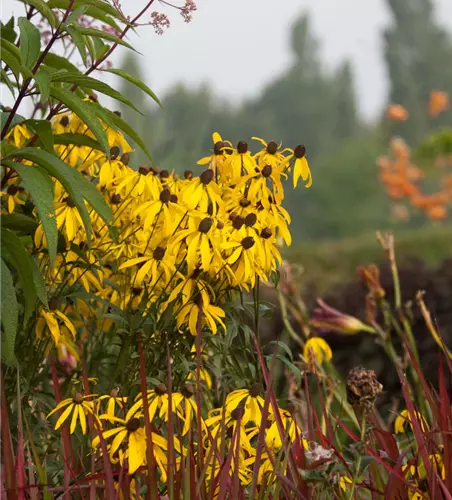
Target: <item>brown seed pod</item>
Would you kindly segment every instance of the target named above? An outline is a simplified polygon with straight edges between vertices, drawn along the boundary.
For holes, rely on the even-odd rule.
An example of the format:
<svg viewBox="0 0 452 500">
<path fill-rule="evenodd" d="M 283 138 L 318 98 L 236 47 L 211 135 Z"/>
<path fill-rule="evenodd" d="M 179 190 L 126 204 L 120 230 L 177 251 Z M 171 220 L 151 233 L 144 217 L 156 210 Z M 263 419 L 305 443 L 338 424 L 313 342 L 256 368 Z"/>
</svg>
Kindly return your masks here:
<svg viewBox="0 0 452 500">
<path fill-rule="evenodd" d="M 277 152 L 278 146 L 276 142 L 274 141 L 270 141 L 267 145 L 267 149 L 266 147 L 267 153 L 274 155 Z"/>
<path fill-rule="evenodd" d="M 248 149 L 248 145 L 247 142 L 243 141 L 240 141 L 237 146 L 237 151 L 239 154 L 243 154 L 247 153 Z"/>
<path fill-rule="evenodd" d="M 198 227 L 199 232 L 203 233 L 204 234 L 208 233 L 211 228 L 213 224 L 213 219 L 209 217 L 205 217 L 200 223 Z"/>
<path fill-rule="evenodd" d="M 306 147 L 303 145 L 298 145 L 294 150 L 294 154 L 295 158 L 300 159 L 304 157 L 306 152 Z"/>
<path fill-rule="evenodd" d="M 253 237 L 249 236 L 246 236 L 241 242 L 242 245 L 245 250 L 247 250 L 253 247 L 255 243 L 255 241 Z"/>
<path fill-rule="evenodd" d="M 161 247 L 157 247 L 153 252 L 153 257 L 154 259 L 159 261 L 162 260 L 165 254 L 165 249 Z"/>
</svg>

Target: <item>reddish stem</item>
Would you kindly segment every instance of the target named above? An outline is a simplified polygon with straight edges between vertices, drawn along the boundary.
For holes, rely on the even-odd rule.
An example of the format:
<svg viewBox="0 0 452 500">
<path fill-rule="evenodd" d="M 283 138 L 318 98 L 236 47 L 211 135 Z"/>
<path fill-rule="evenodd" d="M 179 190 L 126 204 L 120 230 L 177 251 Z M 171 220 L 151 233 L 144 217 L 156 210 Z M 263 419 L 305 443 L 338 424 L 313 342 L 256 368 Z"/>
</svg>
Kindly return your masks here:
<svg viewBox="0 0 452 500">
<path fill-rule="evenodd" d="M 8 402 L 7 404 L 3 372 L 3 366 L 0 367 L 1 385 L 1 406 L 0 410 L 1 424 L 2 463 L 3 469 L 3 474 L 5 478 L 8 500 L 15 500 L 17 493 L 17 484 L 15 470 L 15 459 L 12 444 L 12 439 L 10 429 L 8 413 Z"/>
</svg>

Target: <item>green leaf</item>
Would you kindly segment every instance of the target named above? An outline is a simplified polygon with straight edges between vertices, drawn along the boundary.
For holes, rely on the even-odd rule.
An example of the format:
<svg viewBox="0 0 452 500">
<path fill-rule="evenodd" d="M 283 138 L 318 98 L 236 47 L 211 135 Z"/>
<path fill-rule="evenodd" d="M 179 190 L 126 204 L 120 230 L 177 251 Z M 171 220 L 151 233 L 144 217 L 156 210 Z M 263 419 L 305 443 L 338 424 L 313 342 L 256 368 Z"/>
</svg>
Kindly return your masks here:
<svg viewBox="0 0 452 500">
<path fill-rule="evenodd" d="M 87 8 L 86 6 L 76 7 L 74 2 L 74 4 L 72 4 L 71 9 L 75 9 L 76 10 L 72 10 L 70 14 L 67 18 L 65 23 L 67 26 L 73 23 L 77 23 L 79 18 L 86 13 Z"/>
<path fill-rule="evenodd" d="M 78 8 L 81 6 L 94 7 L 100 11 L 112 16 L 120 20 L 126 21 L 123 17 L 120 12 L 108 3 L 102 0 L 75 0 L 72 4 L 72 8 Z M 64 9 L 68 8 L 70 4 L 70 0 L 48 0 L 48 6 L 52 8 L 59 8 Z M 87 12 L 87 15 L 92 15 Z"/>
<path fill-rule="evenodd" d="M 6 85 L 10 91 L 13 97 L 15 97 L 15 94 L 16 90 L 15 83 L 10 80 L 6 72 L 2 67 L 0 70 L 0 81 Z"/>
<path fill-rule="evenodd" d="M 98 37 L 110 41 L 119 45 L 121 45 L 138 53 L 131 45 L 118 37 L 104 31 L 92 28 L 85 28 L 80 27 L 76 28 L 84 35 L 87 35 L 93 37 Z"/>
<path fill-rule="evenodd" d="M 17 35 L 14 29 L 14 17 L 11 17 L 7 24 L 0 23 L 0 30 L 1 38 L 10 42 L 14 44 L 15 41 L 17 37 Z"/>
<path fill-rule="evenodd" d="M 39 223 L 34 219 L 21 213 L 14 213 L 10 214 L 1 214 L 1 224 L 3 228 L 11 229 L 18 233 L 29 235 L 33 234 L 37 227 Z"/>
<path fill-rule="evenodd" d="M 97 104 L 96 106 L 98 114 L 100 114 L 105 122 L 111 127 L 115 130 L 120 129 L 139 145 L 142 150 L 146 153 L 151 162 L 153 162 L 152 158 L 144 142 L 141 137 L 137 134 L 131 126 L 120 117 L 116 114 L 109 110 L 104 108 Z"/>
<path fill-rule="evenodd" d="M 51 96 L 61 102 L 70 109 L 77 114 L 80 119 L 84 122 L 91 131 L 102 146 L 103 151 L 109 156 L 109 148 L 106 131 L 103 124 L 99 121 L 94 103 L 88 103 L 78 97 L 68 90 L 51 86 L 50 92 Z"/>
<path fill-rule="evenodd" d="M 8 132 L 18 124 L 19 124 L 26 120 L 23 116 L 16 114 L 13 118 L 9 127 Z M 8 110 L 8 112 L 2 111 L 0 114 L 0 118 L 1 128 L 2 130 L 9 117 L 10 113 Z"/>
<path fill-rule="evenodd" d="M 95 59 L 97 60 L 104 56 L 107 51 L 109 50 L 110 46 L 104 43 L 100 38 L 96 37 L 93 38 L 93 39 L 95 51 Z"/>
<path fill-rule="evenodd" d="M 44 282 L 43 278 L 35 261 L 25 248 L 19 237 L 12 231 L 2 227 L 1 234 L 2 256 L 16 270 L 21 288 L 23 290 L 25 303 L 24 310 L 25 323 L 29 320 L 36 307 L 36 301 L 38 297 L 43 304 L 47 306 L 47 299 Z"/>
<path fill-rule="evenodd" d="M 18 20 L 18 24 L 20 31 L 20 50 L 22 62 L 27 68 L 32 69 L 34 66 L 40 54 L 40 32 L 26 17 L 20 17 Z"/>
<path fill-rule="evenodd" d="M 102 93 L 125 104 L 138 112 L 140 112 L 129 99 L 127 99 L 124 95 L 117 91 L 107 84 L 91 77 L 83 75 L 79 73 L 68 73 L 60 73 L 52 75 L 52 82 L 56 83 L 61 82 L 74 84 L 94 90 Z"/>
<path fill-rule="evenodd" d="M 69 133 L 64 133 L 60 134 L 54 134 L 54 144 L 69 145 L 86 146 L 90 148 L 102 151 L 102 147 L 99 142 L 92 138 L 88 136 L 83 134 Z"/>
<path fill-rule="evenodd" d="M 17 79 L 21 73 L 25 79 L 32 78 L 32 73 L 26 66 L 21 63 L 21 57 L 19 49 L 7 40 L 2 39 L 1 44 L 1 58 L 11 69 Z"/>
<path fill-rule="evenodd" d="M 51 26 L 55 28 L 57 25 L 57 20 L 55 15 L 51 8 L 47 4 L 47 3 L 42 0 L 20 0 L 23 2 L 32 6 L 48 21 Z"/>
<path fill-rule="evenodd" d="M 45 171 L 38 167 L 31 167 L 10 161 L 4 163 L 13 169 L 18 173 L 22 180 L 25 188 L 30 194 L 42 223 L 51 262 L 53 264 L 56 255 L 58 239 L 58 234 L 54 206 L 54 185 L 51 179 Z"/>
<path fill-rule="evenodd" d="M 81 73 L 76 66 L 71 63 L 65 58 L 56 54 L 50 52 L 45 55 L 44 62 L 45 64 L 51 67 L 59 70 L 64 69 L 68 71 Z"/>
<path fill-rule="evenodd" d="M 148 95 L 161 107 L 163 106 L 160 101 L 151 89 L 147 85 L 137 78 L 133 76 L 121 69 L 111 68 L 112 69 L 104 70 L 121 77 L 138 87 Z"/>
<path fill-rule="evenodd" d="M 40 102 L 43 104 L 47 103 L 50 95 L 50 75 L 48 71 L 44 67 L 40 66 L 39 70 L 37 72 L 34 76 L 36 83 L 41 94 Z"/>
<path fill-rule="evenodd" d="M 41 144 L 47 151 L 54 152 L 54 142 L 52 129 L 50 121 L 46 120 L 41 120 L 29 119 L 22 123 L 38 135 Z"/>
<path fill-rule="evenodd" d="M 2 344 L 1 354 L 3 361 L 7 364 L 12 366 L 16 364 L 15 355 L 14 356 L 15 341 L 18 324 L 18 305 L 12 277 L 9 269 L 2 258 L 1 261 L 1 323 L 3 327 Z"/>
</svg>

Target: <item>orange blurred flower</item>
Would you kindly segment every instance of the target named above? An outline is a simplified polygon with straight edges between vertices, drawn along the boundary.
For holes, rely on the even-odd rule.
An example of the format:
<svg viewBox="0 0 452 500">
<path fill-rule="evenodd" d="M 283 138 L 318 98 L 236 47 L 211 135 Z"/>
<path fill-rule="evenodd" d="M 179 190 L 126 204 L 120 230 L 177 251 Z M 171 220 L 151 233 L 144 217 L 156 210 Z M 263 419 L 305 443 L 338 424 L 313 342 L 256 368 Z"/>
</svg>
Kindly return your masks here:
<svg viewBox="0 0 452 500">
<path fill-rule="evenodd" d="M 397 104 L 390 104 L 387 108 L 387 115 L 389 119 L 396 121 L 405 121 L 409 118 L 409 114 L 406 108 L 401 105 Z"/>
<path fill-rule="evenodd" d="M 448 109 L 449 105 L 449 97 L 447 93 L 443 91 L 432 91 L 430 96 L 430 100 L 429 104 L 428 109 L 430 116 L 435 117 L 444 111 Z"/>
<path fill-rule="evenodd" d="M 445 206 L 443 205 L 433 205 L 427 208 L 427 213 L 429 217 L 435 220 L 444 220 L 447 216 L 447 210 Z"/>
</svg>

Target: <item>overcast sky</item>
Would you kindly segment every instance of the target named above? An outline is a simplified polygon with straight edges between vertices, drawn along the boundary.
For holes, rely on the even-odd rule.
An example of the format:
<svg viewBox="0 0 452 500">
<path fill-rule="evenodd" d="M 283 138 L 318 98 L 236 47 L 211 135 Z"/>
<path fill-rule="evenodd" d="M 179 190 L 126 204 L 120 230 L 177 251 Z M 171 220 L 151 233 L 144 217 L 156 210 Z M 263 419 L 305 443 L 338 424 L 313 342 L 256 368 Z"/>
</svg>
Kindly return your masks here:
<svg viewBox="0 0 452 500">
<path fill-rule="evenodd" d="M 182 81 L 192 85 L 207 82 L 223 96 L 236 100 L 258 93 L 262 86 L 287 66 L 290 60 L 289 37 L 291 23 L 303 11 L 311 12 L 313 27 L 322 43 L 322 50 L 326 63 L 333 66 L 345 58 L 353 60 L 356 79 L 356 85 L 362 111 L 368 117 L 375 115 L 384 101 L 387 88 L 385 70 L 382 58 L 381 31 L 391 21 L 383 0 L 197 0 L 198 11 L 194 13 L 192 22 L 186 25 L 176 10 L 156 4 L 156 9 L 167 13 L 171 21 L 171 27 L 161 36 L 156 35 L 151 27 L 140 28 L 138 39 L 132 38 L 134 45 L 143 55 L 142 60 L 147 82 L 159 96 L 175 82 Z M 436 0 L 438 19 L 452 31 L 452 0 Z M 22 16 L 23 8 L 22 3 L 12 0 L 0 0 L 2 7 L 2 20 L 8 19 L 11 12 Z M 134 14 L 145 4 L 145 0 L 122 0 L 122 6 L 127 13 Z M 121 59 L 122 55 L 119 50 L 114 59 L 116 65 Z M 184 0 L 173 0 L 181 6 Z"/>
</svg>

